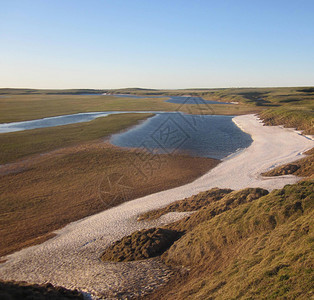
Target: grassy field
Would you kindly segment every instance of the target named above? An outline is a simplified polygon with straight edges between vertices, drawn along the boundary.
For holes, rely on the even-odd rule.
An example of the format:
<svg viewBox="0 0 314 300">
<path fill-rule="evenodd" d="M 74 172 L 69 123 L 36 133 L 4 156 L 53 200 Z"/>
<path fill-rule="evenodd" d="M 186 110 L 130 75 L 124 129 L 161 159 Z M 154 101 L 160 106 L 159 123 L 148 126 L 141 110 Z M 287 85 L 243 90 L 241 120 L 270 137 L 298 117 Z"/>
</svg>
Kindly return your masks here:
<svg viewBox="0 0 314 300">
<path fill-rule="evenodd" d="M 0 123 L 3 123 L 36 119 L 60 115 L 72 114 L 82 112 L 113 111 L 141 111 L 150 110 L 154 111 L 159 110 L 174 110 L 177 105 L 164 102 L 166 98 L 162 99 L 158 98 L 150 99 L 118 98 L 113 96 L 108 96 L 56 95 L 10 95 L 4 98 L 0 98 Z"/>
<path fill-rule="evenodd" d="M 191 216 L 168 226 L 169 229 L 186 232 L 183 236 L 172 245 L 162 256 L 162 260 L 167 264 L 174 267 L 176 271 L 174 277 L 165 287 L 146 297 L 145 299 L 311 299 L 313 295 L 313 227 L 314 214 L 313 181 L 304 181 L 297 184 L 286 186 L 282 189 L 274 191 L 267 195 L 262 190 L 250 189 L 229 193 L 220 200 L 214 199 L 210 200 L 210 190 L 207 195 L 208 203 Z M 189 207 L 191 199 L 185 199 L 183 204 L 177 206 L 180 211 L 183 206 Z M 196 201 L 204 197 L 204 193 L 193 197 Z"/>
<path fill-rule="evenodd" d="M 260 109 L 253 106 L 245 104 L 237 105 L 211 104 L 210 106 L 206 105 L 181 105 L 165 102 L 169 98 L 144 98 L 138 99 L 122 97 L 95 95 L 78 95 L 56 94 L 13 94 L 10 93 L 0 96 L 0 123 L 4 123 L 29 120 L 60 115 L 71 114 L 82 112 L 113 111 L 181 111 L 189 113 L 214 114 L 228 114 L 226 115 L 242 114 L 260 111 Z"/>
<path fill-rule="evenodd" d="M 39 153 L 42 153 L 68 146 L 104 138 L 112 134 L 120 131 L 138 123 L 140 121 L 152 116 L 151 114 L 117 114 L 95 119 L 95 120 L 88 122 L 72 124 L 61 126 L 35 129 L 31 130 L 10 133 L 0 134 L 0 164 L 8 163 L 27 156 Z"/>
<path fill-rule="evenodd" d="M 89 142 L 81 145 L 65 148 L 51 152 L 45 155 L 39 155 L 25 162 L 12 164 L 0 170 L 0 241 L 1 247 L 0 256 L 42 241 L 51 236 L 51 231 L 58 229 L 67 224 L 132 199 L 187 183 L 202 175 L 217 164 L 218 160 L 177 155 L 151 155 L 136 151 L 125 150 L 100 142 Z M 123 184 L 130 188 L 124 191 L 117 185 L 117 189 L 112 188 L 108 180 L 113 183 L 119 180 L 123 175 Z"/>
</svg>

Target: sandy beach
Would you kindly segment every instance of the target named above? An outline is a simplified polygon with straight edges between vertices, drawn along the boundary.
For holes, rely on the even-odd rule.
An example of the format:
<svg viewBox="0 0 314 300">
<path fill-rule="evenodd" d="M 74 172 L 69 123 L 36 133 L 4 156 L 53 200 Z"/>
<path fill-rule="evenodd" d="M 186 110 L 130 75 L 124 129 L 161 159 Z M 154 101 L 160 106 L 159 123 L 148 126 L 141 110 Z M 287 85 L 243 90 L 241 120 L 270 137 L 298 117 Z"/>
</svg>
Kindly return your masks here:
<svg viewBox="0 0 314 300">
<path fill-rule="evenodd" d="M 185 213 L 171 213 L 151 222 L 137 222 L 137 216 L 149 210 L 160 208 L 174 201 L 185 198 L 214 187 L 238 189 L 249 187 L 260 187 L 270 190 L 282 187 L 286 184 L 293 184 L 299 179 L 292 175 L 264 178 L 260 174 L 276 166 L 296 160 L 303 157 L 302 153 L 313 147 L 314 142 L 311 138 L 303 136 L 291 129 L 283 128 L 279 126 L 263 126 L 262 122 L 254 115 L 236 116 L 233 121 L 244 131 L 252 136 L 253 142 L 250 147 L 225 160 L 216 167 L 190 184 L 157 193 L 130 201 L 118 206 L 79 221 L 70 224 L 58 231 L 57 236 L 39 245 L 24 249 L 7 257 L 7 261 L 0 265 L 0 278 L 6 280 L 21 280 L 33 283 L 50 283 L 72 289 L 76 288 L 92 294 L 102 294 L 112 298 L 119 291 L 133 291 L 139 293 L 144 291 L 143 286 L 147 286 L 147 291 L 167 281 L 170 271 L 154 259 L 145 261 L 122 263 L 104 263 L 99 260 L 100 255 L 105 247 L 114 241 L 139 229 L 156 226 L 174 221 L 185 216 Z"/>
</svg>

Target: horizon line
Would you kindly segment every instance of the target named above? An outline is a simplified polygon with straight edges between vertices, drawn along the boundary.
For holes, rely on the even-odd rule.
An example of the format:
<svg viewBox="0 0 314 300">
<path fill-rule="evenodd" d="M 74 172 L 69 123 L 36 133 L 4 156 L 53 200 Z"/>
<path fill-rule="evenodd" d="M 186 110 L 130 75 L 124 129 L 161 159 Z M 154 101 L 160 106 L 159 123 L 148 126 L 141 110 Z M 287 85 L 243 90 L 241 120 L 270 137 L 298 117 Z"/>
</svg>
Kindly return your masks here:
<svg viewBox="0 0 314 300">
<path fill-rule="evenodd" d="M 138 89 L 139 90 L 200 90 L 221 89 L 235 89 L 256 88 L 301 88 L 314 87 L 314 85 L 302 85 L 290 86 L 286 85 L 288 86 L 241 86 L 219 87 L 200 87 L 178 88 L 159 88 L 137 87 L 130 87 L 108 88 L 89 88 L 85 87 L 65 88 L 46 88 L 24 87 L 0 87 L 0 90 L 6 89 L 35 90 L 128 90 L 126 89 L 134 90 Z"/>
</svg>

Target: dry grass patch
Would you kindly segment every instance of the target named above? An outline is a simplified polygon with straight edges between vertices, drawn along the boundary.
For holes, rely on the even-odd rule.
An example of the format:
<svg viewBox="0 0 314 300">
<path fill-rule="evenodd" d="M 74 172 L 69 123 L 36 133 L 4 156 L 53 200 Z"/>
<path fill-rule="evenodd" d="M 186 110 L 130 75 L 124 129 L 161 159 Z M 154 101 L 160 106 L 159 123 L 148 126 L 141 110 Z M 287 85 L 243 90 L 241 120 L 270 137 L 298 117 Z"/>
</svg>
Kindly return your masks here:
<svg viewBox="0 0 314 300">
<path fill-rule="evenodd" d="M 217 160 L 202 158 L 195 158 L 183 155 L 150 155 L 137 151 L 124 150 L 107 144 L 95 142 L 78 146 L 65 148 L 42 156 L 34 157 L 30 161 L 16 163 L 1 169 L 0 182 L 0 210 L 1 214 L 0 223 L 0 239 L 1 247 L 0 256 L 13 252 L 25 246 L 38 242 L 39 237 L 43 238 L 52 231 L 60 228 L 67 224 L 132 199 L 177 186 L 190 182 L 218 164 Z M 117 191 L 109 185 L 108 179 L 117 176 L 123 175 L 123 180 L 128 181 L 128 191 L 118 188 Z M 143 159 L 146 155 L 150 165 L 139 163 L 139 159 Z"/>
</svg>

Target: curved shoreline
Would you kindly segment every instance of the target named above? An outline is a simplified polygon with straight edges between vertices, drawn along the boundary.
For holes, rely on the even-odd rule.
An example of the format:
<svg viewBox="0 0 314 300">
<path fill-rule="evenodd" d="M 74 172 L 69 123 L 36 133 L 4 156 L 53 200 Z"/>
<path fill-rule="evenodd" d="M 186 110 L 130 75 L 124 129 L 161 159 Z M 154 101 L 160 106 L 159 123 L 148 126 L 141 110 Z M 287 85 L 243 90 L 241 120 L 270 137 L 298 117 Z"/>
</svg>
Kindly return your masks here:
<svg viewBox="0 0 314 300">
<path fill-rule="evenodd" d="M 126 286 L 132 285 L 132 278 L 146 278 L 151 266 L 148 261 L 137 263 L 124 263 L 116 264 L 99 262 L 99 257 L 105 247 L 114 241 L 139 229 L 156 226 L 170 222 L 180 218 L 186 214 L 174 213 L 163 216 L 160 220 L 149 222 L 137 222 L 136 219 L 139 214 L 165 206 L 171 202 L 185 198 L 214 187 L 240 189 L 247 187 L 261 187 L 271 190 L 295 182 L 299 179 L 293 175 L 263 178 L 260 174 L 275 166 L 290 162 L 302 157 L 302 153 L 313 146 L 313 141 L 309 140 L 290 129 L 282 128 L 278 126 L 263 126 L 262 122 L 254 115 L 242 115 L 233 119 L 240 128 L 252 136 L 253 142 L 250 146 L 233 157 L 224 161 L 203 176 L 190 183 L 183 186 L 160 192 L 124 203 L 121 205 L 70 224 L 58 231 L 56 237 L 42 244 L 25 249 L 8 256 L 6 262 L 0 265 L 0 278 L 8 280 L 21 280 L 38 283 L 50 282 L 71 289 L 76 288 L 93 293 L 106 293 L 114 289 L 118 290 Z"/>
</svg>

